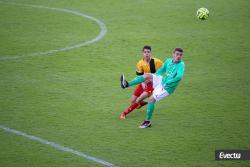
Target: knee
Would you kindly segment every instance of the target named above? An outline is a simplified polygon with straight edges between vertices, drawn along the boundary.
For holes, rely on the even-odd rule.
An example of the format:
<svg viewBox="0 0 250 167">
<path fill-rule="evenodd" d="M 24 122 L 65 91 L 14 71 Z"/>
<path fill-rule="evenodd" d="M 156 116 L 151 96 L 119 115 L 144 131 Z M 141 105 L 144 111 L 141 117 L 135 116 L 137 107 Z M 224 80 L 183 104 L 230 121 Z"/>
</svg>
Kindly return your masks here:
<svg viewBox="0 0 250 167">
<path fill-rule="evenodd" d="M 137 97 L 133 96 L 132 96 L 130 100 L 131 103 L 134 103 L 137 99 Z"/>
<path fill-rule="evenodd" d="M 137 103 L 139 103 L 143 100 L 139 98 L 138 98 L 134 101 Z"/>
</svg>

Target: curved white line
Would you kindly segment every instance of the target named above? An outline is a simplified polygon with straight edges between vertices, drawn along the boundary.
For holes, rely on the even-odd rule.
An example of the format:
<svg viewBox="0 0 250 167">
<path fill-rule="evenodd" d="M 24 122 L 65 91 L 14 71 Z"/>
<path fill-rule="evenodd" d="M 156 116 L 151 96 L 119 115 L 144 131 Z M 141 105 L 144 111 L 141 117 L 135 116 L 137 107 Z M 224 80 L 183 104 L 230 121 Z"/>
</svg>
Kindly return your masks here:
<svg viewBox="0 0 250 167">
<path fill-rule="evenodd" d="M 98 41 L 104 37 L 107 32 L 107 29 L 104 23 L 101 21 L 91 16 L 75 11 L 67 9 L 58 8 L 54 8 L 36 5 L 23 4 L 17 3 L 13 3 L 0 1 L 0 3 L 4 3 L 14 5 L 25 6 L 29 7 L 46 9 L 51 10 L 68 13 L 83 17 L 91 20 L 97 23 L 100 28 L 100 32 L 97 37 L 94 38 L 88 41 L 82 42 L 75 45 L 69 46 L 63 47 L 65 48 L 60 48 L 42 52 L 38 52 L 29 54 L 19 55 L 5 55 L 4 57 L 0 57 L 0 60 L 11 60 L 20 58 L 27 57 L 41 56 L 50 55 L 54 53 L 59 52 L 66 51 L 78 48 Z"/>
<path fill-rule="evenodd" d="M 100 164 L 102 164 L 109 167 L 117 167 L 113 164 L 108 162 L 101 159 L 95 158 L 97 157 L 90 156 L 84 153 L 77 150 L 72 149 L 68 147 L 60 145 L 54 142 L 49 141 L 42 138 L 27 134 L 23 132 L 13 129 L 7 127 L 2 125 L 0 125 L 0 129 L 1 129 L 7 132 L 12 133 L 19 136 L 23 136 L 24 137 L 40 143 L 46 145 L 48 145 L 58 150 L 72 153 L 73 154 L 77 155 L 86 159 L 96 162 Z"/>
</svg>

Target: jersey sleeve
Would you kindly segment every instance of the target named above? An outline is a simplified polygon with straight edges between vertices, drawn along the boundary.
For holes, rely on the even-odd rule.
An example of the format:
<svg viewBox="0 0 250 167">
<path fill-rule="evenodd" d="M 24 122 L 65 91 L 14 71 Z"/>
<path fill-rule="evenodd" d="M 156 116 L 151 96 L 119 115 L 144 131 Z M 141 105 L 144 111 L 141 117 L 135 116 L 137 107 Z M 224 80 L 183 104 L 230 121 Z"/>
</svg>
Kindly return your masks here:
<svg viewBox="0 0 250 167">
<path fill-rule="evenodd" d="M 156 71 L 162 66 L 163 62 L 161 60 L 157 59 L 156 60 L 155 64 L 156 70 Z"/>
<path fill-rule="evenodd" d="M 136 66 L 137 67 L 136 74 L 137 75 L 143 75 L 144 73 L 143 67 L 141 61 L 139 61 Z"/>
</svg>

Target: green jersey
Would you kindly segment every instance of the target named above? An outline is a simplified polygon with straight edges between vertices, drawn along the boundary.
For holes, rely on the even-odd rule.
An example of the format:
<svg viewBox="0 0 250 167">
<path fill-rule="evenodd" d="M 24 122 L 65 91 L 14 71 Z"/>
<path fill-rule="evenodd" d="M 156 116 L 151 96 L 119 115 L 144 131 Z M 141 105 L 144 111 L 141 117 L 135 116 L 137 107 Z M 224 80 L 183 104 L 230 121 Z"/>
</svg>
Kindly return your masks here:
<svg viewBox="0 0 250 167">
<path fill-rule="evenodd" d="M 172 94 L 175 90 L 179 83 L 182 79 L 184 74 L 185 68 L 185 63 L 182 61 L 181 61 L 177 63 L 173 63 L 173 59 L 172 58 L 168 58 L 170 59 L 167 59 L 159 70 L 157 70 L 155 74 L 157 75 L 161 75 L 163 76 L 162 80 L 162 84 L 164 88 L 168 93 Z"/>
</svg>

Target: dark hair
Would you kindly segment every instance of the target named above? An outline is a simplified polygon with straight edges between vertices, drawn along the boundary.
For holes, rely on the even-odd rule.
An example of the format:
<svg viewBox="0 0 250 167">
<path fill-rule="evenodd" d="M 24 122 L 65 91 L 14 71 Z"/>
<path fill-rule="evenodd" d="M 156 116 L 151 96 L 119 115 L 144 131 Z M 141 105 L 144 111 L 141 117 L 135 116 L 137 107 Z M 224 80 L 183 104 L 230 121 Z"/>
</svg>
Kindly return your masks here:
<svg viewBox="0 0 250 167">
<path fill-rule="evenodd" d="M 151 51 L 151 46 L 147 45 L 145 45 L 142 50 L 143 52 L 146 48 L 147 49 Z"/>
<path fill-rule="evenodd" d="M 184 52 L 182 48 L 176 48 L 175 47 L 174 52 L 177 51 L 181 52 L 182 54 Z"/>
</svg>

